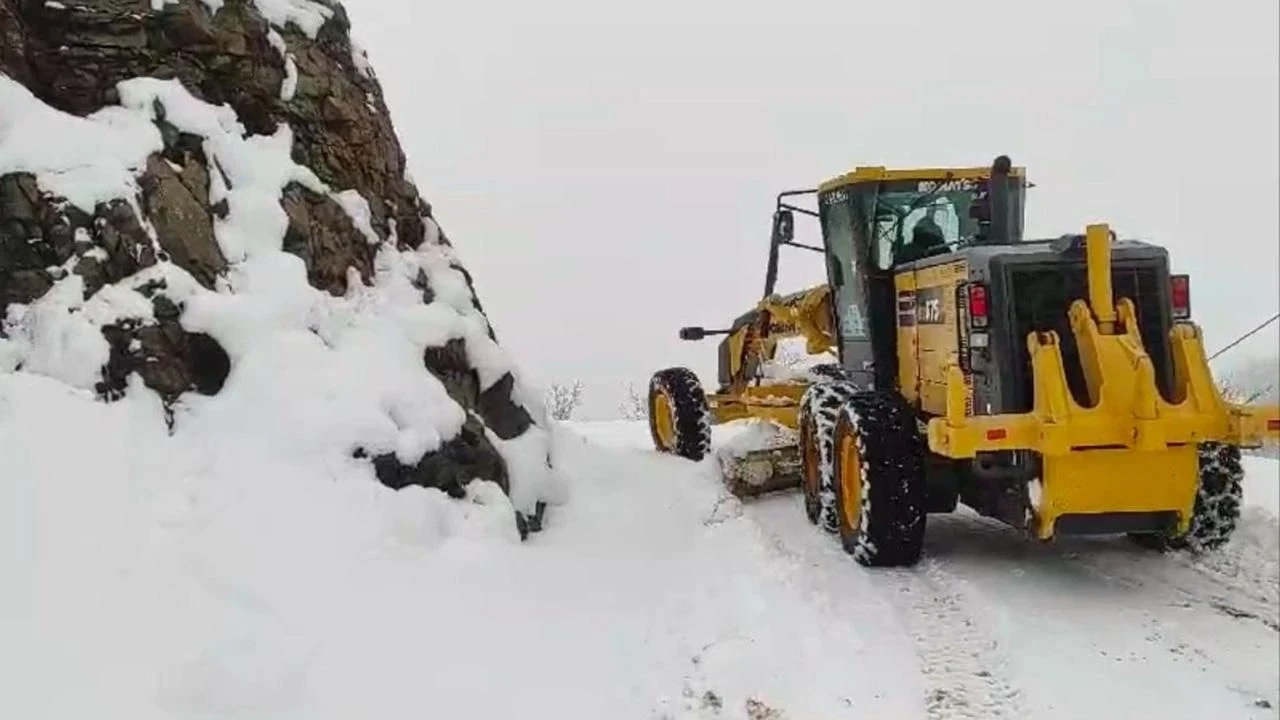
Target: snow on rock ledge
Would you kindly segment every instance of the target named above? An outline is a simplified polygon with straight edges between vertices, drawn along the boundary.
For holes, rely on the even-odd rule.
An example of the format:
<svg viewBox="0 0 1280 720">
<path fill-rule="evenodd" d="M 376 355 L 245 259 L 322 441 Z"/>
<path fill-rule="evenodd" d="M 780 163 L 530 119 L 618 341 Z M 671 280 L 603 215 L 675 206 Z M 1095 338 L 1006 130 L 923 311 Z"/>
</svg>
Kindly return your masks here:
<svg viewBox="0 0 1280 720">
<path fill-rule="evenodd" d="M 322 467 L 360 465 L 390 488 L 418 485 L 464 498 L 472 480 L 487 480 L 507 493 L 522 535 L 543 503 L 560 499 L 548 463 L 543 410 L 522 388 L 475 295 L 472 280 L 406 174 L 405 161 L 375 77 L 349 40 L 347 15 L 338 3 L 288 0 L 227 3 L 193 0 L 34 3 L 0 0 L 0 351 L 0 371 L 39 374 L 112 401 L 148 389 L 160 397 L 169 434 L 217 443 L 219 455 Z"/>
</svg>

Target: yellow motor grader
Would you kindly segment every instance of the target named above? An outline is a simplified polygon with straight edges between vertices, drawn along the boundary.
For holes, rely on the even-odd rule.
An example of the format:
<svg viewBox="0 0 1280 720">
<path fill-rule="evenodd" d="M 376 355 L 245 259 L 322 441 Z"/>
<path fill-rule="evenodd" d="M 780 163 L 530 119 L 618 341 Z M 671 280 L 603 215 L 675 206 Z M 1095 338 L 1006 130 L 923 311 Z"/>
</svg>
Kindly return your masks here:
<svg viewBox="0 0 1280 720">
<path fill-rule="evenodd" d="M 1191 320 L 1189 276 L 1172 273 L 1164 247 L 1118 238 L 1106 224 L 1088 225 L 1084 233 L 1039 240 L 1023 239 L 1026 173 L 1002 155 L 989 167 L 896 170 L 863 166 L 812 189 L 781 193 L 776 200 L 763 300 L 724 329 L 682 328 L 683 340 L 720 335 L 717 391 L 708 393 L 692 370 L 676 366 L 653 374 L 648 393 L 649 425 L 657 450 L 698 461 L 712 453 L 711 426 L 749 418 L 770 423 L 792 440 L 746 453 L 722 465 L 730 491 L 743 498 L 800 485 L 810 521 L 835 534 L 861 565 L 912 565 L 921 557 L 927 514 L 953 512 L 959 502 L 1046 541 L 1060 534 L 1125 534 L 1150 546 L 1211 549 L 1227 541 L 1241 512 L 1241 449 L 1280 438 L 1280 407 L 1239 406 L 1223 399 L 1208 368 L 1200 330 Z M 780 249 L 792 245 L 825 256 L 827 283 L 790 295 L 776 294 Z M 802 338 L 809 354 L 831 353 L 838 361 L 777 379 L 764 371 L 784 338 Z M 822 247 L 798 243 L 793 230 L 797 213 L 819 220 Z M 792 204 L 796 196 L 816 196 L 816 210 Z"/>
</svg>

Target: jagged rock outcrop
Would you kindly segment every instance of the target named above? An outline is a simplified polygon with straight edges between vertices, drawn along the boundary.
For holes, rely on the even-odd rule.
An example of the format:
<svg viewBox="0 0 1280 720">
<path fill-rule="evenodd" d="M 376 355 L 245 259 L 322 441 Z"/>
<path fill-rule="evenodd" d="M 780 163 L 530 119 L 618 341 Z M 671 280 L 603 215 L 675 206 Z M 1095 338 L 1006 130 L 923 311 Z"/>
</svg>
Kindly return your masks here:
<svg viewBox="0 0 1280 720">
<path fill-rule="evenodd" d="M 310 285 L 335 297 L 345 296 L 353 282 L 373 284 L 379 248 L 388 244 L 407 251 L 428 244 L 451 247 L 412 181 L 377 80 L 363 53 L 350 41 L 348 16 L 338 2 L 305 0 L 263 3 L 247 0 L 0 0 L 0 70 L 50 107 L 82 118 L 123 103 L 121 83 L 138 77 L 177 81 L 191 96 L 211 106 L 228 106 L 247 134 L 280 139 L 281 128 L 288 128 L 289 158 L 320 182 L 289 181 L 277 192 L 285 223 L 280 248 L 303 260 Z M 156 98 L 151 105 L 162 146 L 148 156 L 136 178 L 137 194 L 81 206 L 43 188 L 33 172 L 6 171 L 0 156 L 0 313 L 38 301 L 70 273 L 82 279 L 84 299 L 160 264 L 172 263 L 206 290 L 224 292 L 228 271 L 241 259 L 217 227 L 236 210 L 227 193 L 237 170 L 210 156 L 211 138 L 192 131 L 191 119 L 179 108 Z M 529 431 L 535 420 L 514 395 L 516 382 L 509 372 L 483 383 L 466 337 L 454 337 L 425 351 L 421 363 L 467 413 L 462 431 L 409 466 L 392 453 L 355 448 L 352 455 L 368 457 L 384 484 L 436 486 L 458 497 L 469 480 L 482 477 L 508 489 L 511 471 L 489 436 L 509 441 Z M 121 397 L 134 374 L 170 404 L 189 393 L 217 395 L 233 370 L 227 350 L 210 334 L 183 325 L 184 299 L 161 277 L 133 289 L 151 301 L 151 311 L 101 326 L 110 353 L 94 386 L 105 401 Z M 424 271 L 412 283 L 431 304 L 439 293 Z M 469 272 L 451 260 L 471 293 L 470 304 L 483 316 Z M 484 334 L 496 338 L 486 320 Z"/>
</svg>

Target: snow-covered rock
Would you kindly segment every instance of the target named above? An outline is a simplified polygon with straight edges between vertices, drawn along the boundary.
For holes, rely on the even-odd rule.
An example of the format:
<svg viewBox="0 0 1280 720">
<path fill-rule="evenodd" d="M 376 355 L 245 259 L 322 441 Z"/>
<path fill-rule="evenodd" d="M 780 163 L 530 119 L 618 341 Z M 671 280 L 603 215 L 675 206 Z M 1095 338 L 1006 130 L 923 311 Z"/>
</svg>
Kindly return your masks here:
<svg viewBox="0 0 1280 720">
<path fill-rule="evenodd" d="M 463 499 L 472 480 L 487 481 L 503 491 L 521 533 L 543 504 L 559 498 L 549 464 L 543 412 L 499 344 L 457 253 L 411 181 L 378 82 L 349 40 L 347 15 L 338 3 L 306 0 L 99 2 L 24 3 L 0 0 L 0 372 L 39 374 L 109 403 L 138 392 L 158 395 L 165 432 L 272 465 L 355 466 L 395 490 L 414 484 Z"/>
</svg>

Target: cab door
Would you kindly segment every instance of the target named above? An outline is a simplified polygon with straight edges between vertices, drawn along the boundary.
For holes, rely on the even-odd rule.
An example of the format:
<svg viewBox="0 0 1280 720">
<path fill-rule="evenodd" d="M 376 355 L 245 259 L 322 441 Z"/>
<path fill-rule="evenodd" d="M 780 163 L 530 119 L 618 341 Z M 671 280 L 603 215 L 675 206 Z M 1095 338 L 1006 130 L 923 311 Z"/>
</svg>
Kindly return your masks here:
<svg viewBox="0 0 1280 720">
<path fill-rule="evenodd" d="M 945 414 L 947 373 L 950 366 L 959 362 L 959 349 L 957 293 L 958 285 L 968 278 L 967 262 L 962 258 L 944 256 L 923 267 L 918 266 L 913 270 L 917 376 L 918 380 L 919 406 L 925 412 L 936 415 Z"/>
<path fill-rule="evenodd" d="M 828 268 L 828 281 L 832 290 L 831 299 L 841 363 L 860 387 L 869 388 L 876 386 L 875 348 L 873 319 L 869 310 L 869 295 L 865 276 L 866 264 L 863 251 L 866 246 L 856 241 L 857 230 L 850 192 L 842 188 L 820 196 L 820 210 Z"/>
</svg>

